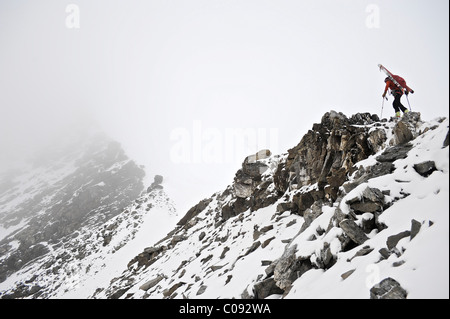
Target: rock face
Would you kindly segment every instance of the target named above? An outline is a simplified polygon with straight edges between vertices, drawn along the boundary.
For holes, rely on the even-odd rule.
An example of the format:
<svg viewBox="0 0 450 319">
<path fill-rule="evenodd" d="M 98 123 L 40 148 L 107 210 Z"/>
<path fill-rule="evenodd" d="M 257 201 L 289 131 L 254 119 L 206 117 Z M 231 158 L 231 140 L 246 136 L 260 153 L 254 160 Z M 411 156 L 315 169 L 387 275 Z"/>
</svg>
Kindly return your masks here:
<svg viewBox="0 0 450 319">
<path fill-rule="evenodd" d="M 300 189 L 301 187 L 317 183 L 318 188 L 310 193 L 299 196 L 298 202 L 294 203 L 299 211 L 303 211 L 319 198 L 335 200 L 340 186 L 347 181 L 347 176 L 355 171 L 354 164 L 376 153 L 386 142 L 386 135 L 382 129 L 374 130 L 369 133 L 370 125 L 376 126 L 380 125 L 378 117 L 367 113 L 355 115 L 349 119 L 345 115 L 332 111 L 325 114 L 320 124 L 314 124 L 312 129 L 305 135 L 297 146 L 289 150 L 285 165 L 279 166 L 275 178 L 275 185 L 277 190 L 282 193 L 289 189 Z"/>
</svg>

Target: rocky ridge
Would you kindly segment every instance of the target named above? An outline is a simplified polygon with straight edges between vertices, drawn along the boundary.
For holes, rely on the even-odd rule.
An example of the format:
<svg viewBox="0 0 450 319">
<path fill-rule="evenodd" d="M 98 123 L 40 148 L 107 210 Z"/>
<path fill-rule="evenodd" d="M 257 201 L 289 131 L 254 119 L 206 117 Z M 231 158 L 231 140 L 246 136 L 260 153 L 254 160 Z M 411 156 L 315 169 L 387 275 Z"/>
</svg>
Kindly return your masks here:
<svg viewBox="0 0 450 319">
<path fill-rule="evenodd" d="M 2 290 L 1 298 L 50 298 L 54 297 L 121 298 L 327 298 L 415 298 L 430 294 L 440 296 L 448 293 L 448 239 L 448 119 L 441 118 L 428 122 L 421 121 L 420 113 L 410 112 L 399 121 L 386 121 L 368 113 L 358 114 L 348 117 L 341 113 L 330 111 L 312 127 L 295 147 L 280 155 L 263 150 L 246 158 L 228 188 L 200 201 L 180 219 L 163 188 L 161 176 L 156 176 L 154 183 L 120 214 L 105 223 L 82 229 L 61 247 L 53 246 L 51 253 L 21 269 L 12 288 Z M 444 236 L 439 246 L 429 250 L 430 238 Z"/>
<path fill-rule="evenodd" d="M 377 116 L 366 113 L 347 118 L 344 114 L 330 111 L 303 137 L 299 144 L 283 155 L 274 155 L 267 149 L 246 158 L 230 186 L 201 201 L 187 212 L 173 231 L 154 245 L 146 248 L 129 262 L 126 270 L 106 286 L 98 289 L 91 298 L 298 298 L 306 288 L 309 276 L 326 273 L 330 274 L 348 268 L 332 278 L 341 285 L 360 280 L 363 272 L 373 266 L 379 272 L 393 273 L 405 263 L 404 256 L 418 234 L 432 227 L 435 221 L 424 219 L 419 211 L 404 218 L 399 230 L 393 212 L 397 204 L 410 195 L 411 174 L 422 182 L 434 174 L 448 173 L 448 119 L 439 119 L 431 124 L 421 121 L 419 113 L 409 112 L 399 121 L 380 121 Z M 359 297 L 374 298 L 407 298 L 408 293 L 395 278 L 377 276 L 373 282 L 362 287 Z M 428 156 L 427 151 L 415 151 L 423 137 L 440 139 L 439 148 L 447 151 L 447 164 L 435 163 L 431 160 L 420 160 Z M 436 190 L 435 194 L 446 191 L 448 207 L 448 189 Z"/>
</svg>

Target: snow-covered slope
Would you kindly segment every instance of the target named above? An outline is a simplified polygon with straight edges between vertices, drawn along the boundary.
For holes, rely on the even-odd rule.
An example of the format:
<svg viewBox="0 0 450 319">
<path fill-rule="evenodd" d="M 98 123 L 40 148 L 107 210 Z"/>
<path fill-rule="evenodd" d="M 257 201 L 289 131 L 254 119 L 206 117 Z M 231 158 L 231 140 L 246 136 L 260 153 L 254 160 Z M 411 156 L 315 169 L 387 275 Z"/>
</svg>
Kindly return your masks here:
<svg viewBox="0 0 450 319">
<path fill-rule="evenodd" d="M 421 121 L 419 113 L 410 113 L 399 121 L 380 121 L 376 115 L 356 114 L 349 118 L 331 110 L 304 136 L 299 144 L 284 154 L 272 154 L 268 149 L 246 158 L 231 184 L 224 190 L 202 200 L 187 212 L 177 216 L 171 202 L 161 188 L 153 188 L 109 222 L 94 228 L 82 229 L 66 246 L 55 249 L 45 262 L 57 265 L 42 272 L 43 261 L 28 266 L 0 286 L 4 296 L 11 297 L 20 285 L 26 289 L 39 291 L 27 297 L 133 298 L 449 298 L 449 134 L 449 119 L 440 118 L 427 122 Z"/>
<path fill-rule="evenodd" d="M 121 212 L 124 207 L 129 205 L 143 190 L 142 180 L 145 174 L 144 170 L 127 157 L 119 144 L 107 138 L 104 134 L 93 133 L 73 140 L 65 140 L 63 145 L 53 145 L 25 165 L 21 165 L 14 171 L 10 171 L 0 176 L 0 282 L 4 281 L 14 273 L 36 263 L 42 258 L 78 235 L 81 228 L 92 227 L 102 224 Z M 16 296 L 27 296 L 27 291 L 22 294 Z"/>
<path fill-rule="evenodd" d="M 29 291 L 35 291 L 34 297 L 45 298 L 86 298 L 89 294 L 93 294 L 97 288 L 108 283 L 115 276 L 119 275 L 127 267 L 127 263 L 147 245 L 155 242 L 166 234 L 176 223 L 176 213 L 173 203 L 167 196 L 162 188 L 157 188 L 145 193 L 136 199 L 134 203 L 127 207 L 118 215 L 103 224 L 95 226 L 89 225 L 83 227 L 69 240 L 57 246 L 49 246 L 50 252 L 38 260 L 24 267 L 0 284 L 0 288 L 9 287 L 14 287 L 11 291 L 12 295 Z"/>
<path fill-rule="evenodd" d="M 399 122 L 380 122 L 373 116 L 359 114 L 348 119 L 340 113 L 332 112 L 325 115 L 299 146 L 282 155 L 270 155 L 265 151 L 254 157 L 253 165 L 263 173 L 251 176 L 252 168 L 246 168 L 248 157 L 229 188 L 202 201 L 190 210 L 170 235 L 132 260 L 124 273 L 91 296 L 97 298 L 119 297 L 124 298 L 449 298 L 449 219 L 449 178 L 448 119 L 439 119 L 429 122 L 420 121 L 420 114 L 411 114 Z M 294 168 L 296 162 L 304 161 L 311 153 L 304 153 L 304 146 L 321 150 L 315 154 L 322 156 L 321 175 L 315 179 L 313 170 Z M 318 137 L 327 146 L 321 149 L 314 145 L 308 145 L 309 138 Z M 347 175 L 337 184 L 337 177 L 346 164 Z M 361 158 L 361 151 L 369 155 L 350 166 L 352 160 Z M 253 181 L 242 185 L 242 174 Z M 284 192 L 280 193 L 280 186 L 288 184 Z M 242 190 L 250 184 L 249 193 Z M 325 175 L 329 184 L 323 183 Z M 287 180 L 279 182 L 283 175 Z M 284 174 L 289 165 L 289 174 Z M 330 173 L 323 175 L 325 168 Z M 318 157 L 311 160 L 320 162 Z"/>
</svg>

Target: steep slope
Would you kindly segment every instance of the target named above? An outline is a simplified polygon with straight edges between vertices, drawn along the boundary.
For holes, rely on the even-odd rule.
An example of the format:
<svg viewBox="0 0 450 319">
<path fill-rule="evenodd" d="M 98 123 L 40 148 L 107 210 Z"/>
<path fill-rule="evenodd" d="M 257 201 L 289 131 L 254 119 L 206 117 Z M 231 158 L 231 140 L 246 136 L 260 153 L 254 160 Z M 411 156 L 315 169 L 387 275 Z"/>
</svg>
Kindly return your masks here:
<svg viewBox="0 0 450 319">
<path fill-rule="evenodd" d="M 6 287 L 1 298 L 20 298 L 24 297 L 37 298 L 86 298 L 89 294 L 93 294 L 99 286 L 107 284 L 114 276 L 118 276 L 127 265 L 128 261 L 141 251 L 145 245 L 162 237 L 175 225 L 177 216 L 173 202 L 166 195 L 161 184 L 155 180 L 155 183 L 144 192 L 118 215 L 101 224 L 83 226 L 69 239 L 57 245 L 49 246 L 50 251 L 39 259 L 25 266 L 7 279 L 4 283 L 0 284 L 0 288 Z"/>
<path fill-rule="evenodd" d="M 302 139 L 298 145 L 282 155 L 273 155 L 267 149 L 245 159 L 232 184 L 227 189 L 201 201 L 186 213 L 175 229 L 157 243 L 151 244 L 132 259 L 122 274 L 92 294 L 93 298 L 411 298 L 448 298 L 449 186 L 448 119 L 437 119 L 428 123 L 421 120 L 419 113 L 410 113 L 399 121 L 380 121 L 376 115 L 357 114 L 349 118 L 333 111 L 325 114 Z"/>
<path fill-rule="evenodd" d="M 144 170 L 127 157 L 118 143 L 112 141 L 102 134 L 96 134 L 84 139 L 68 142 L 61 148 L 56 147 L 51 150 L 51 154 L 42 154 L 34 159 L 34 162 L 25 167 L 2 176 L 0 187 L 0 283 L 18 270 L 46 255 L 72 238 L 78 236 L 80 228 L 102 224 L 118 214 L 143 191 Z"/>
</svg>

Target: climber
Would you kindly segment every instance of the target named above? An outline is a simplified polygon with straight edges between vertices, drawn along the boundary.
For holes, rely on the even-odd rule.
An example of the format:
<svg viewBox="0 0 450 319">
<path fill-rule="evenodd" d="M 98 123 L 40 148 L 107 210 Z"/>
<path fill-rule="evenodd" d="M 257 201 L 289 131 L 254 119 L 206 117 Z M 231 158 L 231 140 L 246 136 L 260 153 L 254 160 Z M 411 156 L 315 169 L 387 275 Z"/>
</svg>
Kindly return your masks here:
<svg viewBox="0 0 450 319">
<path fill-rule="evenodd" d="M 410 111 L 402 105 L 401 102 L 401 97 L 404 92 L 407 96 L 410 93 L 414 93 L 414 91 L 406 85 L 406 83 L 403 78 L 394 75 L 395 80 L 401 85 L 406 89 L 404 89 L 396 85 L 393 80 L 389 77 L 385 77 L 385 82 L 386 84 L 384 92 L 382 96 L 384 99 L 386 96 L 387 91 L 389 88 L 394 96 L 394 98 L 393 107 L 396 113 L 396 117 L 399 118 L 401 114 L 400 111 L 404 113 L 406 113 Z"/>
</svg>

